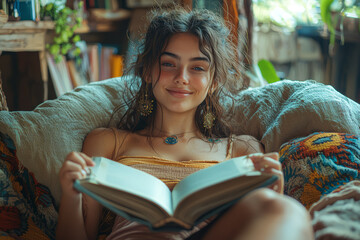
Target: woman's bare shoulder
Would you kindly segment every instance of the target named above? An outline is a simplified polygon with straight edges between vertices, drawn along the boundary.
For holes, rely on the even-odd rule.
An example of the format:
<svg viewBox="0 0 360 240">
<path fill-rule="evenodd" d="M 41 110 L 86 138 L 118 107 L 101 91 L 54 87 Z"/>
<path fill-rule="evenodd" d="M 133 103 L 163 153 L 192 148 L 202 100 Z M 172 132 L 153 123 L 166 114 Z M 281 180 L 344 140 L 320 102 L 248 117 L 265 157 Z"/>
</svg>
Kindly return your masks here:
<svg viewBox="0 0 360 240">
<path fill-rule="evenodd" d="M 108 158 L 112 158 L 114 152 L 119 145 L 119 143 L 123 142 L 128 132 L 123 130 L 121 130 L 114 128 L 97 128 L 89 132 L 85 138 L 83 144 L 83 152 L 91 156 L 103 156 Z"/>
<path fill-rule="evenodd" d="M 254 137 L 250 135 L 236 135 L 238 136 L 233 136 L 233 140 L 234 144 L 233 149 L 233 156 L 241 156 L 250 154 L 255 153 L 262 153 L 264 152 L 264 148 L 262 144 L 259 140 Z"/>
<path fill-rule="evenodd" d="M 121 130 L 116 128 L 105 128 L 101 127 L 103 128 L 96 128 L 87 134 L 86 138 L 91 138 L 89 139 L 98 138 L 113 138 L 114 140 L 116 134 L 120 137 L 128 133 L 130 133 L 129 132 L 125 130 Z"/>
</svg>

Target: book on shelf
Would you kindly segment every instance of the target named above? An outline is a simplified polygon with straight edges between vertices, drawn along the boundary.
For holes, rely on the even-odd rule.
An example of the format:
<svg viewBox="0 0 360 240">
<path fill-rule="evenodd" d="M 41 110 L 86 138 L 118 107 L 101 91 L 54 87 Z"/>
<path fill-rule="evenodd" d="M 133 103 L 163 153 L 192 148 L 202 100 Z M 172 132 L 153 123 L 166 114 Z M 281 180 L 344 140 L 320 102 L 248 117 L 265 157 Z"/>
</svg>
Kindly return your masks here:
<svg viewBox="0 0 360 240">
<path fill-rule="evenodd" d="M 38 0 L 20 0 L 18 1 L 19 9 L 20 20 L 30 20 L 35 21 L 36 19 L 36 3 L 34 3 Z"/>
<path fill-rule="evenodd" d="M 102 46 L 99 44 L 88 44 L 87 49 L 88 52 L 89 66 L 91 74 L 90 82 L 94 82 L 99 81 L 99 48 Z"/>
<path fill-rule="evenodd" d="M 80 41 L 75 44 L 80 50 L 80 55 L 77 57 L 75 57 L 74 52 L 76 50 L 71 50 L 66 57 L 62 55 L 60 60 L 57 64 L 53 56 L 47 52 L 46 56 L 48 65 L 50 72 L 51 77 L 57 97 L 62 95 L 67 92 L 68 92 L 77 87 L 89 83 L 93 77 L 92 73 L 90 68 L 88 52 L 86 43 L 84 41 Z"/>
<path fill-rule="evenodd" d="M 110 78 L 119 77 L 123 75 L 123 63 L 124 61 L 123 56 L 116 54 L 112 54 L 110 57 Z"/>
<path fill-rule="evenodd" d="M 87 54 L 90 72 L 91 76 L 89 80 L 91 82 L 95 81 L 99 81 L 115 77 L 119 77 L 123 75 L 124 61 L 124 57 L 118 54 L 118 48 L 113 46 L 108 45 L 104 45 L 100 43 L 94 44 L 87 44 Z"/>
<path fill-rule="evenodd" d="M 100 73 L 99 80 L 103 80 L 111 78 L 111 59 L 113 55 L 117 52 L 117 48 L 112 46 L 103 45 L 101 48 L 100 63 Z"/>
<path fill-rule="evenodd" d="M 75 61 L 73 60 L 67 60 L 67 65 L 70 76 L 70 77 L 72 84 L 73 88 L 75 88 L 84 84 L 83 83 L 82 77 L 78 71 L 76 65 Z"/>
<path fill-rule="evenodd" d="M 80 54 L 76 57 L 74 50 L 69 52 L 68 55 L 68 62 L 67 60 L 70 75 L 72 79 L 73 85 L 74 88 L 78 86 L 86 84 L 93 81 L 92 80 L 93 78 L 90 64 L 89 60 L 88 49 L 87 43 L 84 41 L 80 41 L 76 43 L 77 48 L 80 49 Z"/>
<path fill-rule="evenodd" d="M 157 6 L 162 5 L 170 4 L 170 5 L 174 3 L 174 1 L 170 0 L 135 0 L 137 1 L 131 0 L 126 0 L 127 7 L 132 8 L 149 7 Z"/>
<path fill-rule="evenodd" d="M 91 74 L 89 68 L 88 61 L 87 63 L 83 57 L 79 62 L 75 59 L 71 59 L 67 60 L 67 65 L 69 73 L 73 88 L 75 88 L 79 86 L 84 85 L 90 82 L 91 80 Z"/>
<path fill-rule="evenodd" d="M 61 56 L 61 60 L 57 63 L 56 63 L 54 58 L 51 54 L 47 52 L 46 54 L 48 67 L 49 67 L 51 77 L 55 90 L 55 92 L 57 96 L 58 97 L 62 95 L 67 92 L 71 91 L 73 88 L 72 84 L 65 58 L 64 56 Z"/>
<path fill-rule="evenodd" d="M 87 177 L 75 181 L 74 188 L 88 195 L 96 200 L 101 204 L 117 214 L 130 220 L 136 221 L 146 225 L 151 229 L 155 231 L 190 229 L 197 224 L 208 218 L 224 211 L 234 204 L 246 194 L 257 188 L 268 186 L 277 180 L 277 176 L 255 170 L 252 161 L 246 156 L 231 159 L 193 173 L 181 180 L 172 191 L 159 179 L 147 173 L 111 160 L 101 157 L 94 157 L 95 166 L 91 168 L 91 172 Z"/>
<path fill-rule="evenodd" d="M 41 0 L 35 0 L 35 21 L 37 22 L 41 20 Z"/>
<path fill-rule="evenodd" d="M 60 62 L 56 63 L 53 57 L 47 52 L 47 60 L 56 95 L 60 96 L 67 92 L 68 92 L 77 87 L 91 82 L 103 80 L 115 77 L 120 77 L 123 73 L 123 56 L 116 54 L 118 50 L 116 47 L 112 46 L 103 45 L 99 43 L 95 44 L 88 44 L 84 41 L 80 41 L 75 44 L 80 50 L 80 55 L 75 56 L 74 49 L 68 52 L 66 59 L 62 55 Z"/>
<path fill-rule="evenodd" d="M 86 9 L 98 8 L 101 9 L 108 10 L 109 12 L 118 10 L 124 7 L 124 3 L 122 3 L 122 0 L 85 0 L 85 4 L 84 5 Z"/>
</svg>

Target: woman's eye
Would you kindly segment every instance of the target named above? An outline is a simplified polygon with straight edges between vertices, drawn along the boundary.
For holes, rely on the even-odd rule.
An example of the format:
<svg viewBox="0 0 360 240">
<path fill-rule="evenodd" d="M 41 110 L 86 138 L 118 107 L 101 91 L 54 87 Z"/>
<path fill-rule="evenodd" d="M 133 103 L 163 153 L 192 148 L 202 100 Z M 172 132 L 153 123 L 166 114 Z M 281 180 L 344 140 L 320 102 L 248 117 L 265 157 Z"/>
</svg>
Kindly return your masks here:
<svg viewBox="0 0 360 240">
<path fill-rule="evenodd" d="M 167 67 L 173 67 L 174 65 L 168 62 L 164 62 L 160 65 Z"/>
<path fill-rule="evenodd" d="M 204 71 L 204 68 L 202 67 L 194 67 L 193 69 L 197 71 Z"/>
</svg>

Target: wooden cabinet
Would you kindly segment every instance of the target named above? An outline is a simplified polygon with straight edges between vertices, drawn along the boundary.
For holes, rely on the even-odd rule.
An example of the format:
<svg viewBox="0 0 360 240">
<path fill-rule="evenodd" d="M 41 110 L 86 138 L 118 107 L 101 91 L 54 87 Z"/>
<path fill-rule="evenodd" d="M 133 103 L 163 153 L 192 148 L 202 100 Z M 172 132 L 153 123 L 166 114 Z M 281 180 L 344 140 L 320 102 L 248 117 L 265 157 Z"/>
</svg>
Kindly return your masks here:
<svg viewBox="0 0 360 240">
<path fill-rule="evenodd" d="M 17 21 L 15 22 L 6 22 L 4 25 L 0 26 L 0 51 L 17 52 L 22 52 L 29 51 L 38 52 L 39 59 L 40 65 L 41 76 L 43 83 L 43 100 L 48 100 L 48 78 L 47 65 L 45 55 L 45 48 L 47 35 L 48 31 L 54 29 L 54 23 L 50 21 L 42 21 L 38 22 L 28 21 Z"/>
</svg>

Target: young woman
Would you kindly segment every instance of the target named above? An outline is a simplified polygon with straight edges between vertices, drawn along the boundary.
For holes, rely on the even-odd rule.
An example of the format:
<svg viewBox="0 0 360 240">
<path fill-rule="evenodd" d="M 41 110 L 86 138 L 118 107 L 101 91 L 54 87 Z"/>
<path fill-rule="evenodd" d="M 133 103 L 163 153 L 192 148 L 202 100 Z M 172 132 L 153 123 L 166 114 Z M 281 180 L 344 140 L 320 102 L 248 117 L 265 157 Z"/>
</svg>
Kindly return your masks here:
<svg viewBox="0 0 360 240">
<path fill-rule="evenodd" d="M 268 189 L 260 189 L 250 193 L 222 215 L 203 222 L 190 231 L 170 232 L 152 232 L 145 226 L 117 216 L 108 239 L 275 239 L 313 239 L 312 232 L 308 214 L 300 204 L 282 195 L 283 178 L 277 152 L 264 154 L 262 145 L 253 136 L 233 136 L 230 125 L 231 105 L 222 106 L 232 93 L 236 94 L 241 87 L 241 65 L 238 60 L 238 53 L 229 36 L 229 31 L 220 18 L 208 11 L 186 11 L 181 9 L 160 13 L 154 16 L 147 30 L 142 51 L 135 64 L 135 75 L 141 82 L 135 96 L 128 101 L 128 110 L 120 119 L 118 128 L 106 128 L 96 129 L 89 133 L 84 142 L 82 152 L 73 152 L 68 155 L 59 173 L 62 191 L 57 230 L 57 239 L 96 239 L 103 207 L 86 195 L 78 192 L 72 187 L 74 181 L 85 176 L 88 166 L 94 166 L 90 156 L 103 156 L 147 172 L 161 179 L 172 189 L 175 184 L 190 173 L 234 157 L 251 154 L 256 169 L 277 174 L 280 179 Z"/>
</svg>

